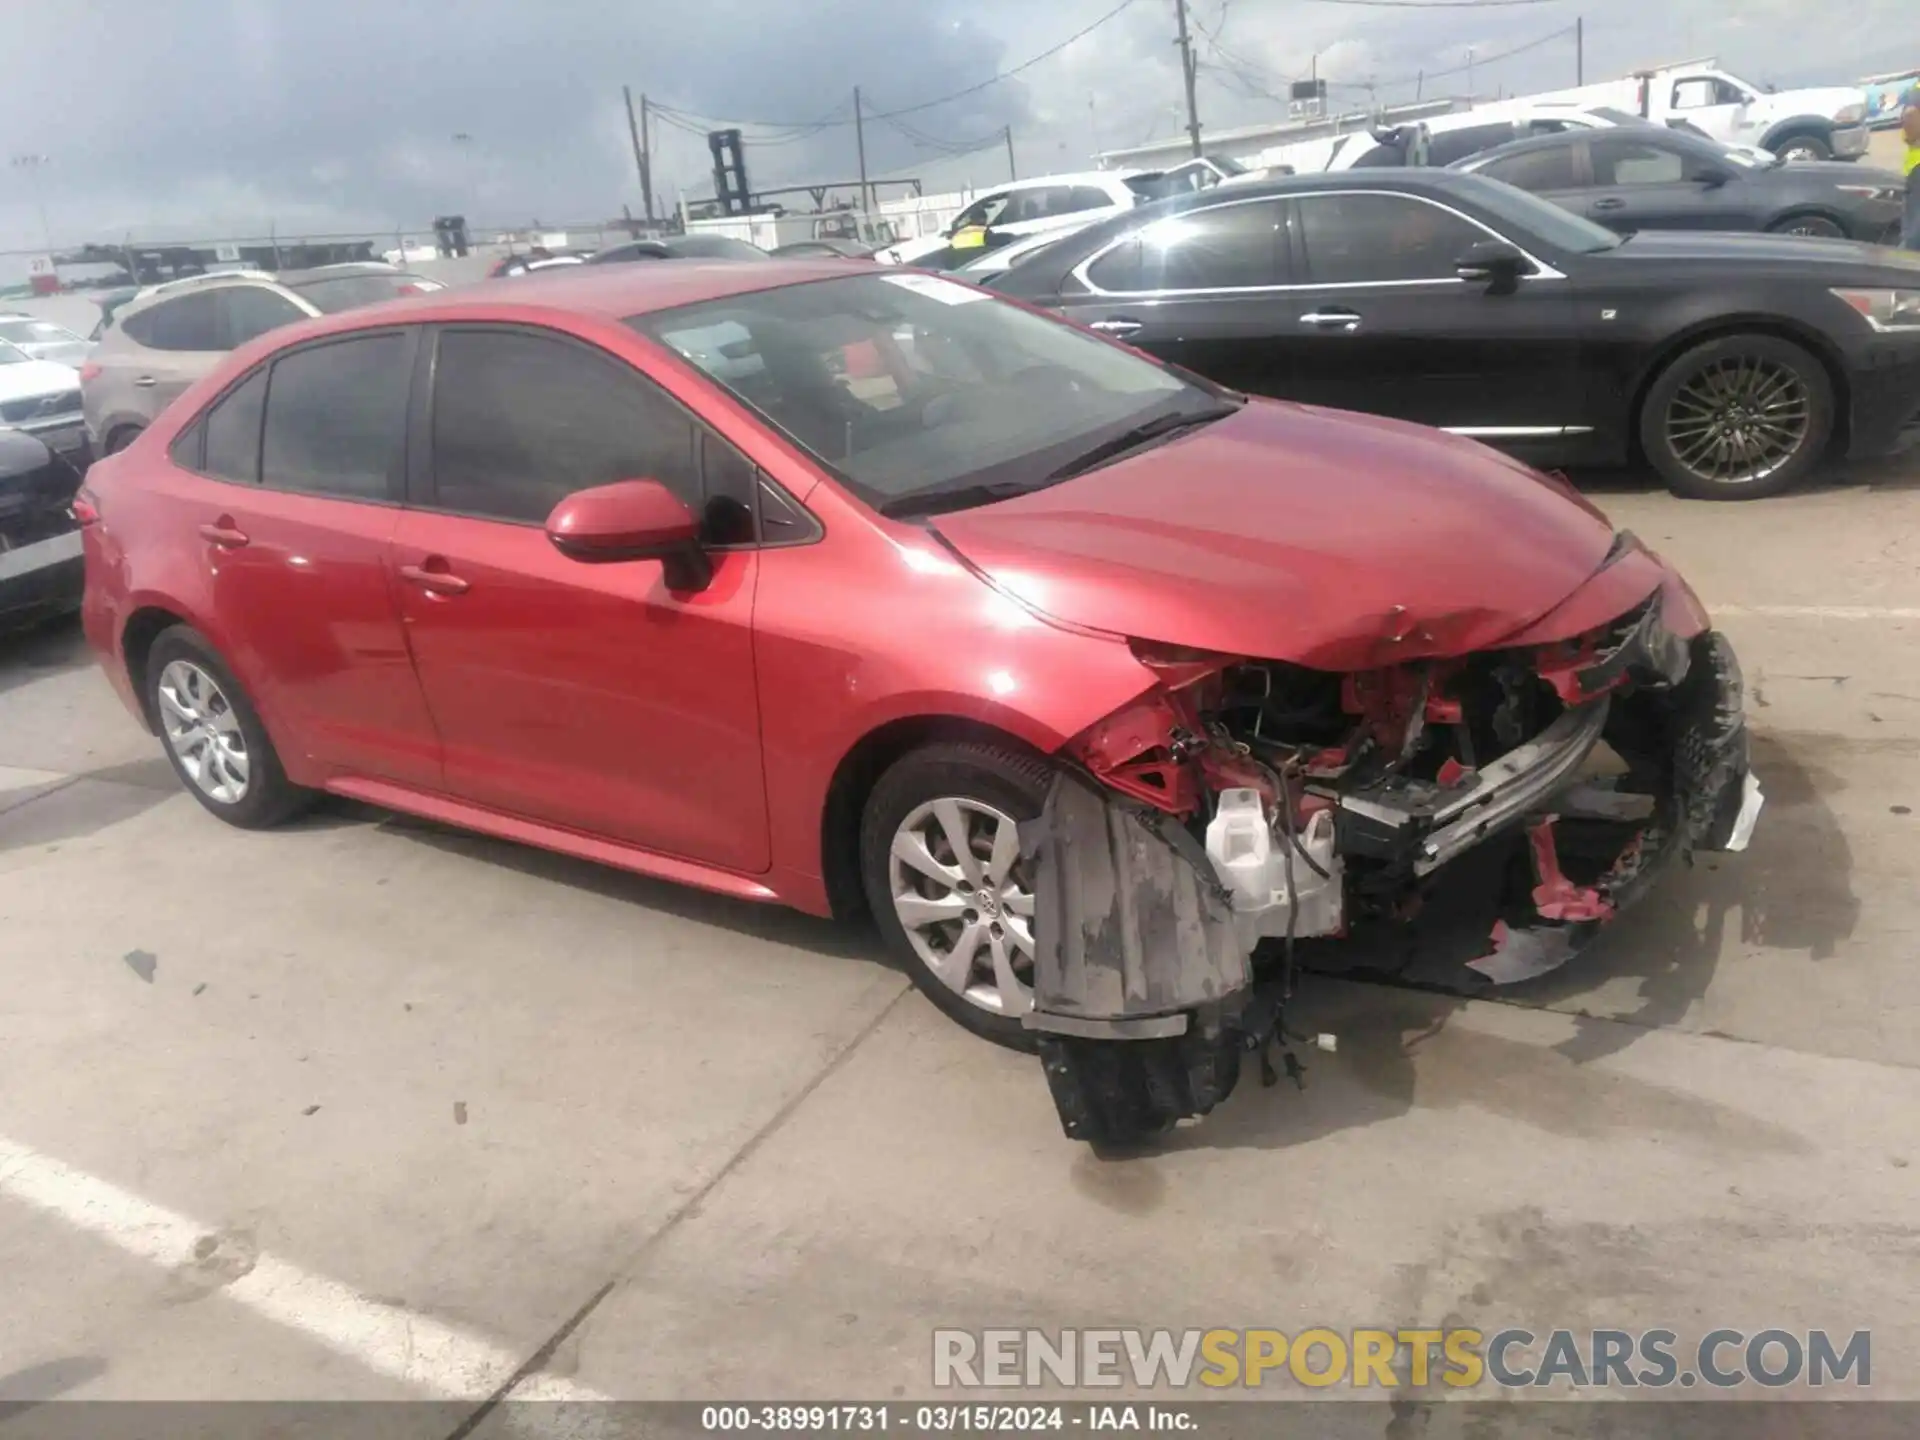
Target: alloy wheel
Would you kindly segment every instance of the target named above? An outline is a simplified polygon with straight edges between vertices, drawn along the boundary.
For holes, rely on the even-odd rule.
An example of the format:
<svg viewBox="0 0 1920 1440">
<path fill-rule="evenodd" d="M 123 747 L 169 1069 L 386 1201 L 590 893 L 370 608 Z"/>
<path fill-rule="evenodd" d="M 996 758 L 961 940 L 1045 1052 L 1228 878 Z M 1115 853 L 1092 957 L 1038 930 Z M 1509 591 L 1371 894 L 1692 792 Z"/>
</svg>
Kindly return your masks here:
<svg viewBox="0 0 1920 1440">
<path fill-rule="evenodd" d="M 1803 380 L 1793 369 L 1774 360 L 1756 357 L 1726 357 L 1709 363 L 1682 384 L 1669 404 L 1665 424 L 1667 441 L 1676 459 L 1690 473 L 1713 484 L 1738 485 L 1763 480 L 1790 462 L 1806 441 L 1812 421 L 1812 399 Z"/>
<path fill-rule="evenodd" d="M 160 675 L 157 691 L 165 739 L 181 767 L 197 787 L 212 800 L 225 805 L 238 804 L 247 794 L 251 769 L 245 738 L 231 703 L 211 675 L 193 662 L 178 658 L 167 664 Z"/>
<path fill-rule="evenodd" d="M 918 805 L 898 826 L 890 848 L 889 875 L 895 913 L 917 958 L 949 989 L 973 1005 L 995 1014 L 1016 1017 L 1032 1009 L 1034 899 L 1019 852 L 1016 821 L 984 801 L 961 797 L 942 797 Z"/>
</svg>

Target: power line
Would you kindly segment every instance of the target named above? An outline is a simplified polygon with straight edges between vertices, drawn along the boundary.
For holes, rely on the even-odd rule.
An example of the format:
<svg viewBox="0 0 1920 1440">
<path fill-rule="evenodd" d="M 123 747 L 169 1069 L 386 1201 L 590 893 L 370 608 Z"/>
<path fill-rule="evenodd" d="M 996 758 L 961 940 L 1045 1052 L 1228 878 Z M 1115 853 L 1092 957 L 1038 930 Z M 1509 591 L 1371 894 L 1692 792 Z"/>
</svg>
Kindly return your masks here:
<svg viewBox="0 0 1920 1440">
<path fill-rule="evenodd" d="M 1434 79 L 1467 73 L 1540 48 L 1556 40 L 1576 34 L 1577 25 L 1569 25 L 1508 50 L 1490 55 L 1477 56 L 1467 62 L 1450 68 L 1425 71 L 1393 80 L 1361 82 L 1328 82 L 1331 88 L 1358 90 L 1390 89 Z"/>
<path fill-rule="evenodd" d="M 1416 10 L 1440 10 L 1506 8 L 1544 4 L 1563 3 L 1563 0 L 1311 0 L 1311 3 L 1368 8 L 1392 8 Z"/>
<path fill-rule="evenodd" d="M 1017 75 L 1050 58 L 1116 18 L 1132 6 L 1136 0 L 1121 0 L 1120 4 L 1056 44 L 1020 63 L 975 84 L 934 99 L 882 112 L 867 111 L 865 118 L 869 120 L 884 120 L 925 111 L 980 92 Z M 684 110 L 675 112 L 691 119 L 714 122 L 716 126 L 756 127 L 780 131 L 817 131 L 852 124 L 852 118 L 822 121 L 723 120 Z"/>
</svg>

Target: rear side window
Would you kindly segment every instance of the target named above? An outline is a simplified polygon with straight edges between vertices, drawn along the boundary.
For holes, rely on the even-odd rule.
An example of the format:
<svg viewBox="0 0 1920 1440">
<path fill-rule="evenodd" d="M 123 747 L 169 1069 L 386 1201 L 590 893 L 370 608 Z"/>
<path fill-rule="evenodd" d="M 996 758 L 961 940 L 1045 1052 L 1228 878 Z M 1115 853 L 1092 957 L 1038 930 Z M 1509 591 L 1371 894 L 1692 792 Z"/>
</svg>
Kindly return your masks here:
<svg viewBox="0 0 1920 1440">
<path fill-rule="evenodd" d="M 1474 243 L 1487 238 L 1486 233 L 1462 218 L 1425 201 L 1401 195 L 1370 193 L 1328 193 L 1300 197 L 1297 213 L 1309 284 L 1383 283 L 1456 278 L 1457 261 Z"/>
<path fill-rule="evenodd" d="M 1475 126 L 1433 134 L 1428 144 L 1427 163 L 1435 167 L 1443 167 L 1514 139 L 1516 131 L 1512 123 Z"/>
<path fill-rule="evenodd" d="M 1107 192 L 1096 187 L 1084 186 L 1077 186 L 1071 188 L 1068 210 L 1076 212 L 1106 208 L 1116 203 Z"/>
<path fill-rule="evenodd" d="M 1516 154 L 1484 166 L 1480 173 L 1522 189 L 1535 192 L 1573 189 L 1578 186 L 1575 164 L 1576 148 L 1574 142 Z"/>
<path fill-rule="evenodd" d="M 1116 293 L 1258 287 L 1282 283 L 1283 209 L 1279 200 L 1229 205 L 1190 212 L 1155 222 L 1096 262 L 1087 275 L 1098 288 Z"/>
<path fill-rule="evenodd" d="M 225 349 L 223 318 L 217 296 L 209 293 L 195 293 L 168 300 L 125 317 L 119 327 L 135 341 L 150 348 L 169 351 L 210 352 Z"/>
<path fill-rule="evenodd" d="M 506 331 L 449 329 L 440 333 L 432 419 L 434 497 L 440 509 L 505 520 L 542 524 L 559 500 L 576 491 L 623 480 L 650 478 L 663 482 L 699 514 L 705 507 L 693 421 L 640 374 L 561 339 Z"/>
<path fill-rule="evenodd" d="M 259 483 L 262 420 L 266 403 L 268 378 L 266 369 L 260 369 L 214 406 L 204 421 L 205 449 L 200 469 L 210 475 L 247 484 Z"/>
<path fill-rule="evenodd" d="M 362 500 L 388 500 L 397 494 L 402 469 L 410 371 L 408 338 L 397 332 L 352 338 L 296 351 L 273 363 L 268 390 L 261 465 L 264 482 L 273 487 Z"/>
</svg>

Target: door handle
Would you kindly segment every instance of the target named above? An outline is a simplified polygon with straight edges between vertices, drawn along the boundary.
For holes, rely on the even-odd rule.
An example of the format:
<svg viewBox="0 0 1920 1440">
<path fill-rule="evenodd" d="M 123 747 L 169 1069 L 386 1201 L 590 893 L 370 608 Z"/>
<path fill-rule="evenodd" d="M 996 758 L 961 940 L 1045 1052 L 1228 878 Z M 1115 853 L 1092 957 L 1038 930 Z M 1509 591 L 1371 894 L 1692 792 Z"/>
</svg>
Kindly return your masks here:
<svg viewBox="0 0 1920 1440">
<path fill-rule="evenodd" d="M 245 546 L 249 543 L 248 535 L 236 527 L 231 517 L 223 515 L 213 523 L 201 524 L 197 531 L 203 539 L 222 549 L 235 549 Z"/>
<path fill-rule="evenodd" d="M 1305 325 L 1321 328 L 1338 328 L 1349 332 L 1359 327 L 1362 317 L 1356 312 L 1349 310 L 1336 309 L 1332 310 L 1316 310 L 1300 316 L 1298 321 Z"/>
<path fill-rule="evenodd" d="M 1593 208 L 1598 211 L 1610 211 L 1624 208 L 1626 204 L 1624 199 L 1616 197 L 1608 197 L 1595 200 Z"/>
<path fill-rule="evenodd" d="M 1117 318 L 1091 322 L 1090 328 L 1098 332 L 1116 338 L 1125 338 L 1139 332 L 1143 327 L 1142 322 L 1130 319 Z"/>
<path fill-rule="evenodd" d="M 445 570 L 413 565 L 401 565 L 398 572 L 402 578 L 432 593 L 447 595 L 457 595 L 465 593 L 470 587 L 467 581 Z"/>
<path fill-rule="evenodd" d="M 137 387 L 144 388 L 150 388 L 156 385 L 157 382 L 154 376 L 140 376 L 133 379 L 132 384 Z"/>
</svg>

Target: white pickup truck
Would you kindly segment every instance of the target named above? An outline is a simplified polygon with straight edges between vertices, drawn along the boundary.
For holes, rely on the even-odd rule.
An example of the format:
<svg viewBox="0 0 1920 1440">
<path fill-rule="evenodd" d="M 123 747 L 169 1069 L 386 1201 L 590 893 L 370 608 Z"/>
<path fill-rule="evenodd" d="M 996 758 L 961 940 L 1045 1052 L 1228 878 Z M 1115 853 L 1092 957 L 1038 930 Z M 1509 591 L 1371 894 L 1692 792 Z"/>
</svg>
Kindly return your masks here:
<svg viewBox="0 0 1920 1440">
<path fill-rule="evenodd" d="M 1861 87 L 1847 86 L 1771 91 L 1721 70 L 1712 59 L 1644 70 L 1619 80 L 1525 98 L 1531 101 L 1614 107 L 1663 125 L 1681 121 L 1723 143 L 1766 149 L 1787 160 L 1856 160 L 1868 150 L 1867 97 Z"/>
</svg>

